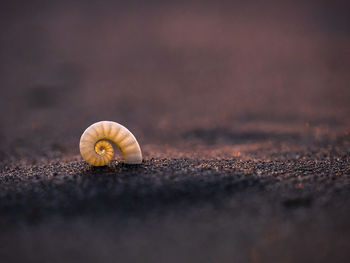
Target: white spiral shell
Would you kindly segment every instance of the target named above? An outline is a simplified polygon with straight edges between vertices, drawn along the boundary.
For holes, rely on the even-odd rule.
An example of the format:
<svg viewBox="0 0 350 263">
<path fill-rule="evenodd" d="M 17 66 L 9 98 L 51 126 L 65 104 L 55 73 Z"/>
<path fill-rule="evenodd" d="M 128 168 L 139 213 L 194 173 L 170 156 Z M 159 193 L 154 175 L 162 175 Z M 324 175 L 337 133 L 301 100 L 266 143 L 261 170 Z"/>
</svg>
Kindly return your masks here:
<svg viewBox="0 0 350 263">
<path fill-rule="evenodd" d="M 115 122 L 109 121 L 100 121 L 89 126 L 82 135 L 80 141 L 80 152 L 85 161 L 94 166 L 104 166 L 111 162 L 114 158 L 114 148 L 112 143 L 120 150 L 124 163 L 131 164 L 138 164 L 142 162 L 142 155 L 140 147 L 134 135 L 125 127 Z"/>
</svg>

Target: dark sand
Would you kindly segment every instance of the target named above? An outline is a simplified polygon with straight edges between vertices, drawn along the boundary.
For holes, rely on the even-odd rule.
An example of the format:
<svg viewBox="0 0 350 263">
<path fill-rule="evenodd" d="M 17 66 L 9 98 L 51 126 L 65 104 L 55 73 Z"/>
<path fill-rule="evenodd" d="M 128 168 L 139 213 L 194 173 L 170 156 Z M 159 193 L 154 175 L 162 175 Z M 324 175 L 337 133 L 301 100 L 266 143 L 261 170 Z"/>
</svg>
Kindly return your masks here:
<svg viewBox="0 0 350 263">
<path fill-rule="evenodd" d="M 72 5 L 70 1 L 53 4 L 13 2 L 0 9 L 0 89 L 0 262 L 307 262 L 348 262 L 350 255 L 350 57 L 349 5 L 342 1 L 305 1 L 277 4 L 270 1 L 261 4 L 193 2 L 165 3 L 161 2 L 120 4 L 105 1 L 95 4 L 88 1 Z M 113 164 L 107 167 L 94 168 L 85 163 L 79 155 L 79 138 L 86 127 L 99 120 L 117 121 L 129 128 L 138 139 L 144 154 L 144 163 L 136 166 Z"/>
</svg>

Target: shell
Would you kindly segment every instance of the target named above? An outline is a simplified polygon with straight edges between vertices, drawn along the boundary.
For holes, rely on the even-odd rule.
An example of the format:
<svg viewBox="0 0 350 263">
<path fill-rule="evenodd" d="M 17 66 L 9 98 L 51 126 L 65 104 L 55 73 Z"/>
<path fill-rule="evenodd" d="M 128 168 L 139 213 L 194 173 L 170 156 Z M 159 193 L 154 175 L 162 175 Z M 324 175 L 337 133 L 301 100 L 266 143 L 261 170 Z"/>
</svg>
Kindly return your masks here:
<svg viewBox="0 0 350 263">
<path fill-rule="evenodd" d="M 85 130 L 80 139 L 80 152 L 85 161 L 94 166 L 104 166 L 111 162 L 114 158 L 114 149 L 113 144 L 120 150 L 124 163 L 131 164 L 138 164 L 142 162 L 142 155 L 140 147 L 134 135 L 125 127 L 115 122 L 109 121 L 101 121 L 91 125 Z"/>
</svg>

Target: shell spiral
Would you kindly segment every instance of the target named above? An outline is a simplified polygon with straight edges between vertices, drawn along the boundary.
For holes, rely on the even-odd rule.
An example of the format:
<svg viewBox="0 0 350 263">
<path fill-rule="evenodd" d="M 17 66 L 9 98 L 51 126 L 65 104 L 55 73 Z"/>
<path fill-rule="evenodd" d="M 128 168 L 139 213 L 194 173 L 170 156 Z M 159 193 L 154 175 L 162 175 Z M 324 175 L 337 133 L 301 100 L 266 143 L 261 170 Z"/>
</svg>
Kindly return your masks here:
<svg viewBox="0 0 350 263">
<path fill-rule="evenodd" d="M 120 150 L 124 163 L 131 164 L 138 164 L 142 162 L 142 155 L 140 147 L 134 135 L 125 127 L 115 122 L 109 121 L 100 121 L 88 127 L 81 136 L 80 143 L 80 152 L 85 161 L 94 166 L 102 166 L 106 165 L 112 161 L 114 157 L 114 149 L 113 144 Z"/>
</svg>

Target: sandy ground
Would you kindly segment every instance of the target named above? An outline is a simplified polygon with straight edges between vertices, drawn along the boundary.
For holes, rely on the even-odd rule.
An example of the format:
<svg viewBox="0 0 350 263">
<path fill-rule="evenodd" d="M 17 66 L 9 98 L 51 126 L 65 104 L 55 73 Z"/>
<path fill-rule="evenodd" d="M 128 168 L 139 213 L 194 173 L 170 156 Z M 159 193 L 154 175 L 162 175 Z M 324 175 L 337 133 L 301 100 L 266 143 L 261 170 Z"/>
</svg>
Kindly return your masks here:
<svg viewBox="0 0 350 263">
<path fill-rule="evenodd" d="M 98 3 L 61 1 L 54 3 L 11 1 L 0 10 L 0 89 L 0 262 L 348 262 L 350 247 L 350 56 L 349 5 L 344 1 L 294 1 L 279 3 L 268 1 L 263 4 L 236 2 L 171 2 L 129 3 L 102 1 Z M 85 163 L 79 155 L 79 138 L 86 127 L 99 120 L 117 121 L 129 128 L 139 140 L 145 161 L 137 167 L 111 163 L 108 167 L 94 168 Z"/>
</svg>

